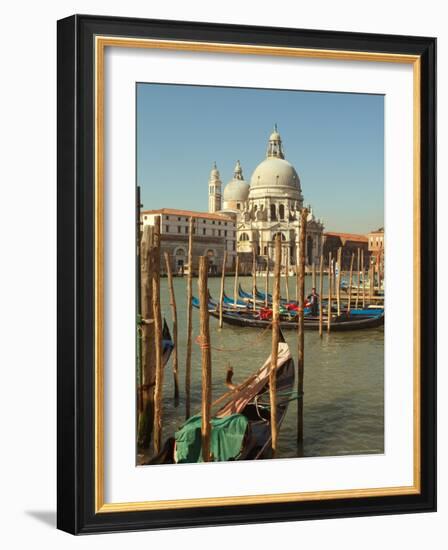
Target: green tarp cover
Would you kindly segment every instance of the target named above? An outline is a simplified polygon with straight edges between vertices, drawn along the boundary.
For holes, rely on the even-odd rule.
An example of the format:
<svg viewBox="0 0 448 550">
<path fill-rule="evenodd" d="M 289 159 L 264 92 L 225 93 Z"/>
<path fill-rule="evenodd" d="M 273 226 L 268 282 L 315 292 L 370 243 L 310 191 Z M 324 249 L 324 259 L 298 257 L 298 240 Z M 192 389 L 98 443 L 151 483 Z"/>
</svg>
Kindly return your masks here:
<svg viewBox="0 0 448 550">
<path fill-rule="evenodd" d="M 225 461 L 237 458 L 241 451 L 244 435 L 247 429 L 248 421 L 244 415 L 238 414 L 234 414 L 221 418 L 212 418 L 211 423 L 211 453 L 214 461 Z M 202 462 L 201 439 L 201 415 L 196 415 L 187 420 L 180 430 L 175 433 L 176 447 L 176 457 L 178 463 L 191 463 Z"/>
</svg>

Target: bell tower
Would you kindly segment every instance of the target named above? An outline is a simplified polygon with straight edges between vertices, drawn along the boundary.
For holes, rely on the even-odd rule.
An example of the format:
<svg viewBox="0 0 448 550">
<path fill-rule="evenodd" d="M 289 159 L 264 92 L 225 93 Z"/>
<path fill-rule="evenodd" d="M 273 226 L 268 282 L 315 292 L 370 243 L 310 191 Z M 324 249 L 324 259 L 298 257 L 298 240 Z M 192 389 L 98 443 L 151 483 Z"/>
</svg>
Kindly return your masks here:
<svg viewBox="0 0 448 550">
<path fill-rule="evenodd" d="M 210 174 L 209 183 L 209 194 L 208 209 L 209 213 L 213 213 L 221 210 L 222 206 L 222 195 L 221 191 L 222 183 L 220 179 L 220 175 L 215 162 L 214 161 L 213 167 Z"/>
</svg>

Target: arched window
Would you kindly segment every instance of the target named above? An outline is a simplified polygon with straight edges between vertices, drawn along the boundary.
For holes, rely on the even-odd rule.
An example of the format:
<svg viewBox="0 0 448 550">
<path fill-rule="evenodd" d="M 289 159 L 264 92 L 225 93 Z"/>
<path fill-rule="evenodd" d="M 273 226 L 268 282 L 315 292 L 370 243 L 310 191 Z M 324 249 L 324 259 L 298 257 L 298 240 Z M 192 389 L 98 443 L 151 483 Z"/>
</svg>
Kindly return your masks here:
<svg viewBox="0 0 448 550">
<path fill-rule="evenodd" d="M 279 235 L 281 236 L 281 240 L 284 241 L 286 240 L 286 238 L 284 234 L 280 232 L 279 232 L 273 235 L 273 241 L 275 241 L 278 234 Z"/>
<path fill-rule="evenodd" d="M 280 204 L 279 209 L 279 216 L 280 220 L 284 220 L 285 213 L 285 209 L 283 204 Z"/>
<path fill-rule="evenodd" d="M 276 209 L 275 203 L 270 205 L 270 210 L 271 220 L 277 220 Z"/>
<path fill-rule="evenodd" d="M 248 234 L 244 233 L 242 233 L 239 239 L 241 241 L 249 241 L 249 237 Z"/>
</svg>

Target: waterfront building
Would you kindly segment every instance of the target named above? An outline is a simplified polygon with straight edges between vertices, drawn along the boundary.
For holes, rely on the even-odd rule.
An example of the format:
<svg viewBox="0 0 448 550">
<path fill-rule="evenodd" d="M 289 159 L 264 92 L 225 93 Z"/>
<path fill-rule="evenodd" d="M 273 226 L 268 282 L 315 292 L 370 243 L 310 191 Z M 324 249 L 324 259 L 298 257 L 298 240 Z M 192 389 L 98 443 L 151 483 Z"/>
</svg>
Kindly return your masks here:
<svg viewBox="0 0 448 550">
<path fill-rule="evenodd" d="M 363 251 L 364 255 L 364 266 L 368 268 L 370 261 L 370 255 L 368 243 L 368 238 L 364 235 L 358 234 L 331 232 L 326 232 L 323 236 L 324 240 L 323 251 L 325 264 L 328 265 L 329 252 L 331 251 L 333 260 L 337 258 L 338 249 L 342 247 L 341 257 L 342 269 L 347 271 L 350 267 L 352 254 L 355 254 L 354 264 L 354 270 L 356 270 L 358 249 Z"/>
<path fill-rule="evenodd" d="M 224 251 L 228 251 L 227 268 L 232 269 L 236 250 L 236 226 L 234 218 L 221 213 L 215 213 L 199 212 L 166 208 L 156 210 L 146 210 L 141 212 L 141 219 L 142 225 L 154 225 L 156 216 L 160 218 L 161 238 L 161 272 L 165 273 L 165 262 L 163 258 L 164 252 L 168 252 L 172 262 L 171 266 L 173 273 L 182 275 L 187 267 L 189 232 L 189 218 L 193 218 L 193 273 L 197 275 L 198 269 L 199 256 L 208 255 L 211 275 L 221 273 Z"/>
<path fill-rule="evenodd" d="M 369 251 L 376 255 L 383 252 L 384 248 L 384 228 L 380 228 L 367 234 Z"/>
<path fill-rule="evenodd" d="M 367 234 L 368 242 L 368 246 L 375 264 L 375 265 L 379 266 L 381 271 L 384 271 L 384 228 L 382 227 Z"/>
<path fill-rule="evenodd" d="M 273 262 L 275 236 L 280 233 L 282 242 L 282 268 L 289 264 L 293 269 L 296 263 L 299 249 L 300 225 L 300 217 L 304 204 L 300 179 L 294 166 L 285 159 L 281 137 L 276 126 L 269 138 L 265 159 L 256 167 L 250 179 L 250 185 L 244 178 L 241 163 L 237 161 L 232 179 L 225 187 L 221 196 L 221 181 L 215 164 L 210 175 L 209 186 L 209 209 L 211 213 L 221 201 L 222 213 L 235 219 L 236 225 L 236 248 L 243 261 L 249 262 L 254 249 L 259 268 Z M 306 261 L 308 265 L 318 262 L 321 252 L 322 235 L 324 227 L 322 221 L 316 218 L 310 205 L 308 205 L 306 252 Z"/>
</svg>

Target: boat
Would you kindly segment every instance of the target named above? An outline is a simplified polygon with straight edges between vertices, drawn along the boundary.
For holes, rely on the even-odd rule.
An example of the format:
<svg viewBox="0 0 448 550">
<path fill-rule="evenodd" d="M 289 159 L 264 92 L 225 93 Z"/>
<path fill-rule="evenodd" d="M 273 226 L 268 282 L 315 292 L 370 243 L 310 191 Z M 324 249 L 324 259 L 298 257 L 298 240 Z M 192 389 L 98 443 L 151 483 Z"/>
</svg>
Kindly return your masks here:
<svg viewBox="0 0 448 550">
<path fill-rule="evenodd" d="M 379 314 L 385 309 L 383 305 L 372 304 L 364 308 L 351 308 L 350 315 L 365 316 L 369 316 Z M 267 304 L 268 308 L 272 307 L 272 295 L 268 293 L 267 295 L 256 287 L 256 309 L 259 310 Z M 280 308 L 287 308 L 291 314 L 297 309 L 298 302 L 294 300 L 287 301 L 286 299 L 280 297 Z M 240 284 L 241 293 L 245 296 L 250 296 L 250 298 L 246 298 L 246 302 L 249 306 L 253 304 L 252 295 L 244 291 Z M 328 305 L 328 301 L 323 299 L 322 304 L 324 308 L 324 313 L 326 316 Z M 336 314 L 337 310 L 336 298 L 332 305 L 332 312 Z M 311 310 L 309 307 L 305 307 L 305 316 L 309 316 L 311 314 Z M 346 307 L 340 313 L 347 313 Z"/>
<path fill-rule="evenodd" d="M 249 306 L 248 302 L 246 301 L 241 300 L 237 299 L 235 303 L 234 298 L 229 297 L 224 291 L 223 296 L 223 303 L 224 305 L 232 308 L 243 309 L 247 309 Z"/>
<path fill-rule="evenodd" d="M 342 331 L 357 330 L 377 327 L 384 324 L 384 308 L 366 308 L 362 309 L 351 309 L 349 313 L 343 310 L 339 316 L 332 314 L 331 330 Z M 222 317 L 224 322 L 236 326 L 259 328 L 268 327 L 271 323 L 272 309 L 257 306 L 255 311 L 249 308 L 243 310 L 233 308 L 223 305 Z M 280 305 L 280 327 L 283 329 L 297 329 L 297 310 L 289 310 Z M 305 308 L 304 327 L 307 330 L 319 330 L 319 317 L 311 315 L 309 308 Z M 211 316 L 219 319 L 219 304 L 213 298 L 209 297 L 208 309 Z M 199 299 L 193 296 L 192 300 L 192 304 L 196 309 L 200 309 Z M 326 311 L 322 321 L 325 327 L 327 323 L 327 314 Z"/>
<path fill-rule="evenodd" d="M 272 306 L 273 299 L 271 294 L 266 294 L 255 287 L 255 305 L 259 308 L 267 306 Z M 246 303 L 250 308 L 253 304 L 253 294 L 248 292 L 244 291 L 240 283 L 239 288 L 239 295 L 242 302 Z M 288 301 L 284 298 L 280 298 L 280 302 L 281 306 L 292 305 L 297 305 L 297 302 L 292 300 Z"/>
<path fill-rule="evenodd" d="M 384 323 L 384 311 L 381 309 L 379 313 L 351 314 L 344 313 L 331 319 L 331 331 L 345 331 L 367 329 L 382 326 Z M 225 323 L 236 326 L 256 328 L 266 328 L 271 325 L 271 319 L 262 317 L 259 312 L 247 312 L 223 311 L 222 318 Z M 307 315 L 304 318 L 304 330 L 319 330 L 319 317 Z M 280 318 L 280 325 L 281 329 L 292 330 L 297 330 L 297 316 L 286 319 L 283 315 Z M 219 319 L 219 313 L 214 309 L 209 309 L 210 315 Z M 327 319 L 325 316 L 323 320 L 324 327 L 326 327 Z"/>
<path fill-rule="evenodd" d="M 168 363 L 169 359 L 174 348 L 174 343 L 167 323 L 165 317 L 163 321 L 162 338 L 162 357 L 164 367 Z"/>
<path fill-rule="evenodd" d="M 238 290 L 238 294 L 241 300 L 246 302 L 247 303 L 253 303 L 253 293 L 249 293 L 243 290 L 240 283 Z M 255 294 L 255 300 L 256 304 L 264 305 L 264 300 L 262 300 L 258 297 L 257 299 L 257 294 Z"/>
<path fill-rule="evenodd" d="M 363 286 L 363 280 L 361 275 L 359 285 L 353 282 L 351 286 L 351 291 L 354 296 L 356 293 L 361 294 L 364 292 L 368 295 L 370 294 L 370 285 L 371 283 L 369 278 L 365 278 Z M 384 296 L 384 281 L 381 282 L 380 288 L 378 288 L 378 283 L 376 277 L 374 280 L 373 296 Z M 341 288 L 344 292 L 348 292 L 349 288 L 349 282 L 345 279 L 341 279 Z"/>
<path fill-rule="evenodd" d="M 212 456 L 214 461 L 235 460 L 255 460 L 271 457 L 271 429 L 269 399 L 269 374 L 271 367 L 271 357 L 269 356 L 261 368 L 237 386 L 232 381 L 233 370 L 228 370 L 226 384 L 230 389 L 212 404 L 212 424 L 211 447 L 217 453 Z M 197 415 L 186 421 L 179 431 L 167 440 L 160 453 L 144 464 L 158 464 L 189 463 L 202 461 L 201 450 L 201 416 Z M 281 333 L 278 347 L 277 376 L 277 427 L 279 431 L 287 411 L 294 385 L 295 372 L 294 363 L 288 346 Z M 188 449 L 184 446 L 187 440 L 189 444 Z"/>
</svg>

